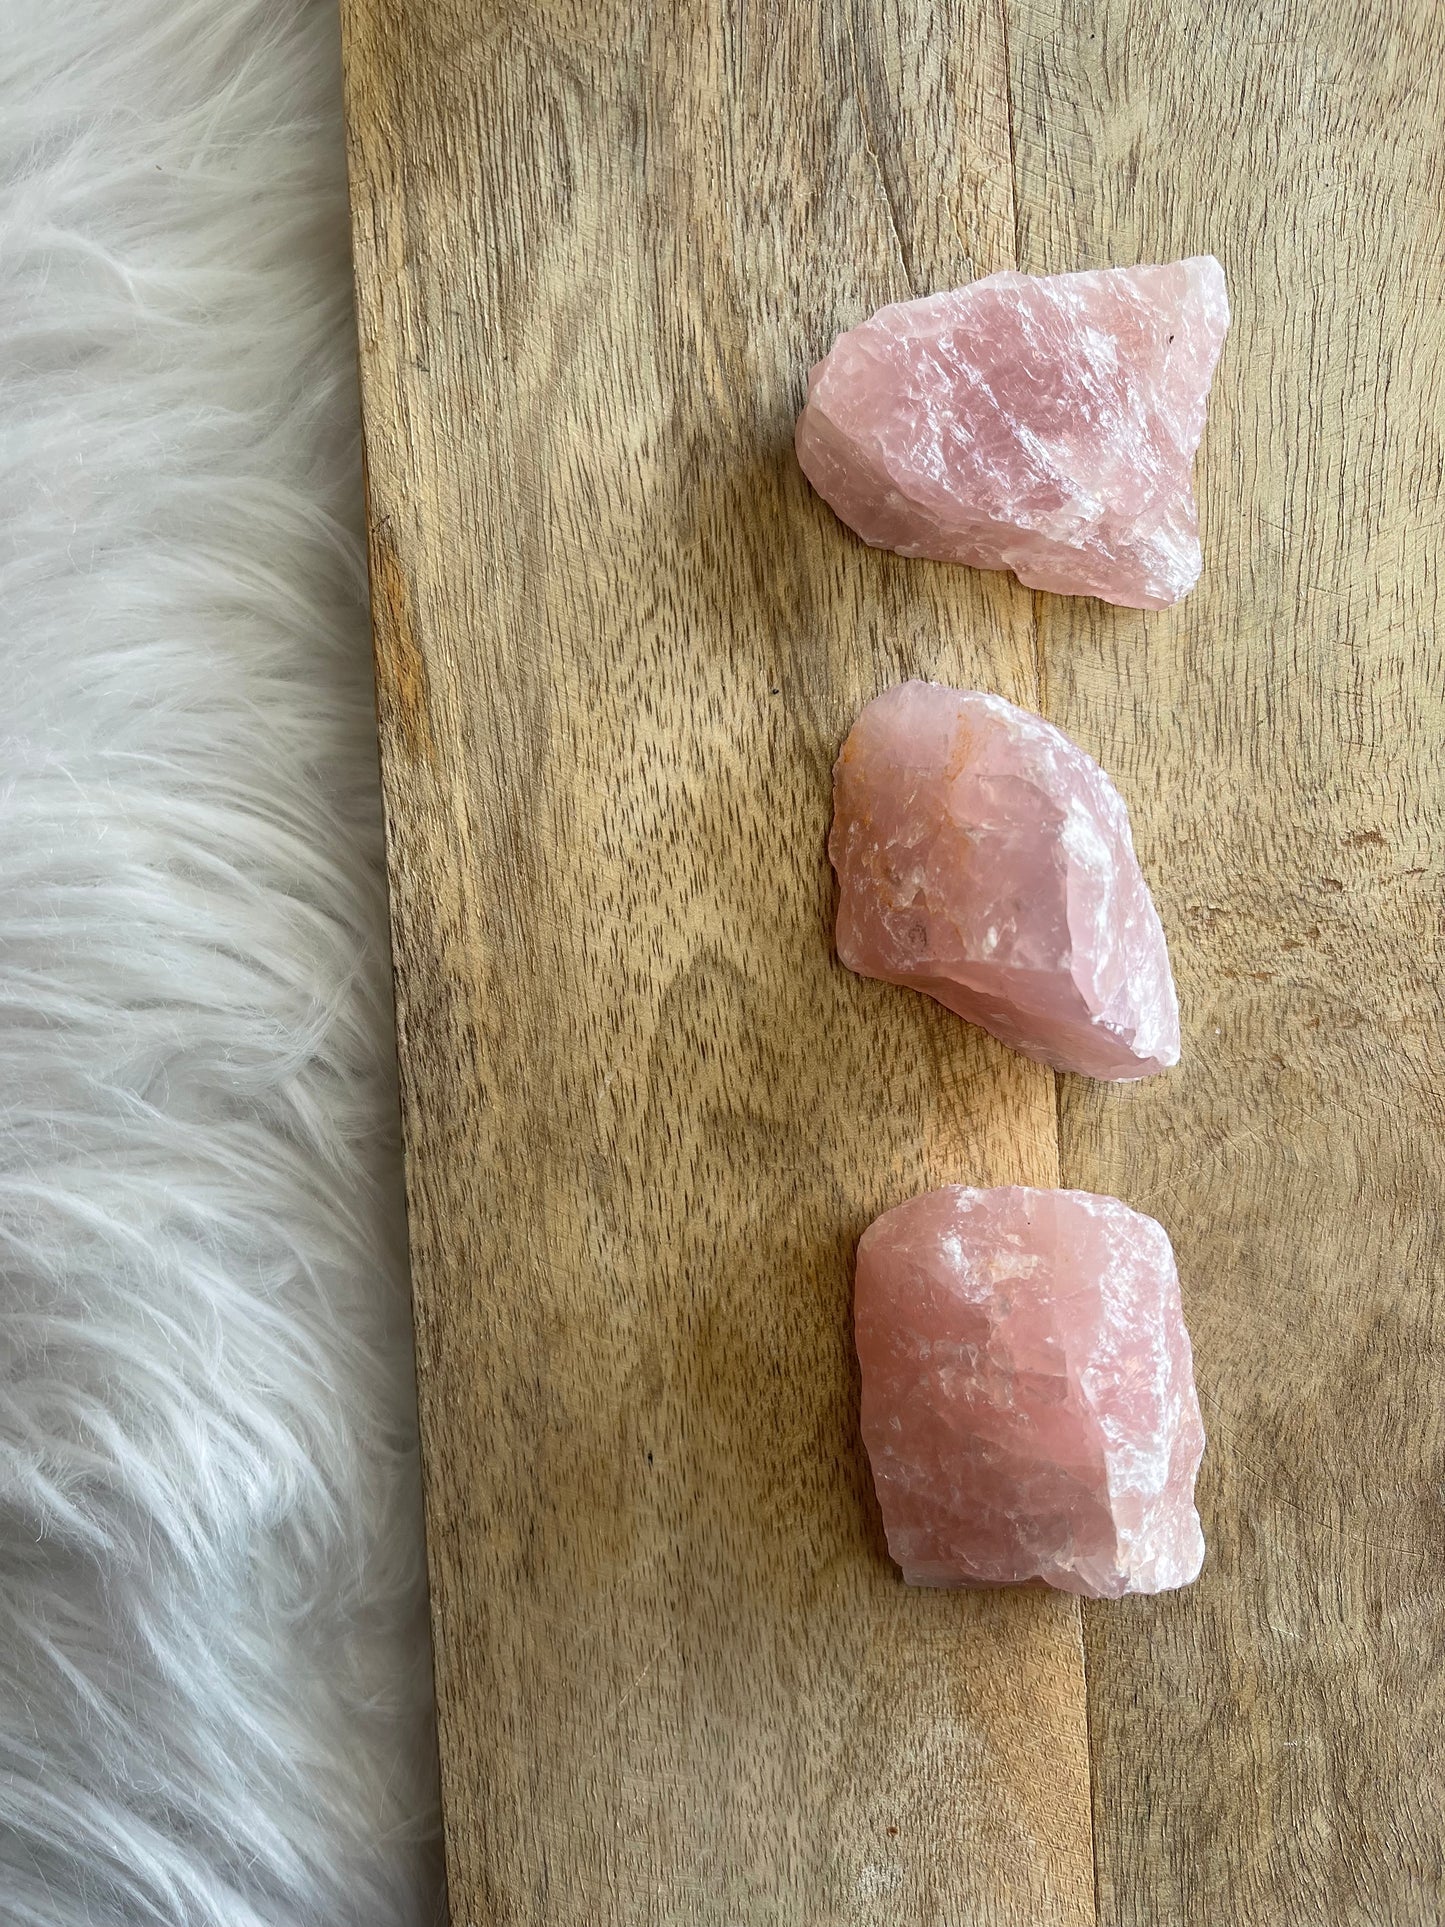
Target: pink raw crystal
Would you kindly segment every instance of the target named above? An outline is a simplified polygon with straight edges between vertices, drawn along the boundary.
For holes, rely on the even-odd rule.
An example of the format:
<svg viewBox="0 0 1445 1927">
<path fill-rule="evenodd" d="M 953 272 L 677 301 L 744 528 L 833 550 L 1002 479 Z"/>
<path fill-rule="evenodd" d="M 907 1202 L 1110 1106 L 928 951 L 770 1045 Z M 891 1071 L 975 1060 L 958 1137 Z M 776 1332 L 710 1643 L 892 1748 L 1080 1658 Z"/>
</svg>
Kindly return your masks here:
<svg viewBox="0 0 1445 1927">
<path fill-rule="evenodd" d="M 1162 1226 L 1115 1199 L 1077 1191 L 948 1186 L 916 1198 L 879 1217 L 859 1242 L 855 1328 L 862 1371 L 862 1426 L 891 1553 L 909 1583 L 928 1586 L 999 1585 L 1039 1579 L 1066 1591 L 1104 1598 L 1188 1585 L 1200 1571 L 1205 1545 L 1192 1497 L 1204 1439 L 1171 1244 Z"/>
<path fill-rule="evenodd" d="M 841 337 L 813 371 L 795 437 L 799 462 L 815 489 L 866 542 L 912 556 L 1011 570 L 1030 587 L 1155 609 L 1173 604 L 1194 585 L 1202 568 L 1191 467 L 1204 428 L 1208 390 L 1230 318 L 1222 269 L 1211 255 L 1171 263 L 1043 277 L 999 272 L 955 291 L 888 306 Z"/>
<path fill-rule="evenodd" d="M 1164 934 L 1134 852 L 1125 804 L 1100 767 L 1054 726 L 998 697 L 914 680 L 885 692 L 861 711 L 833 772 L 835 811 L 829 850 L 841 887 L 837 923 L 837 954 L 851 970 L 925 992 L 1014 1048 L 1052 1066 L 1110 1080 L 1133 1080 L 1178 1062 L 1179 1016 Z"/>
</svg>

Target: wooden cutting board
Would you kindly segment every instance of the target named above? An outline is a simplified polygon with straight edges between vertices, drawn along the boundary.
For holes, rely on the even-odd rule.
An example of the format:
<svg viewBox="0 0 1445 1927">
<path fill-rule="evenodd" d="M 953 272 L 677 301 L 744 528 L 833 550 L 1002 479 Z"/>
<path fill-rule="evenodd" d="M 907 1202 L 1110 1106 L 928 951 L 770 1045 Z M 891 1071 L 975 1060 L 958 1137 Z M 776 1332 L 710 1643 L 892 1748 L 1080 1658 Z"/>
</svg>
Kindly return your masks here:
<svg viewBox="0 0 1445 1927">
<path fill-rule="evenodd" d="M 1395 1927 L 1436 1918 L 1442 1866 L 1445 1589 L 1441 1019 L 1442 652 L 1436 630 L 1445 433 L 1441 307 L 1445 15 L 1432 4 L 1221 9 L 1151 0 L 620 5 L 617 0 L 343 0 L 376 628 L 452 1909 L 456 1925 L 1109 1927 Z M 849 1311 L 852 1244 L 876 1211 L 943 1178 L 1110 1189 L 1163 1219 L 1177 1240 L 1211 1443 L 1200 1491 L 1212 1558 L 1189 1594 L 1088 1609 L 1045 1594 L 910 1595 L 888 1565 L 857 1432 Z M 1044 272 L 1206 251 L 1224 259 L 1236 308 L 1200 467 L 1207 575 L 1181 609 L 1151 617 L 867 551 L 809 494 L 789 449 L 807 364 L 872 307 L 1011 264 Z M 842 973 L 830 954 L 829 765 L 857 707 L 907 674 L 997 689 L 1059 721 L 1120 779 L 1171 941 L 1187 1024 L 1185 1065 L 1135 1088 L 1057 1081 L 916 997 Z"/>
</svg>

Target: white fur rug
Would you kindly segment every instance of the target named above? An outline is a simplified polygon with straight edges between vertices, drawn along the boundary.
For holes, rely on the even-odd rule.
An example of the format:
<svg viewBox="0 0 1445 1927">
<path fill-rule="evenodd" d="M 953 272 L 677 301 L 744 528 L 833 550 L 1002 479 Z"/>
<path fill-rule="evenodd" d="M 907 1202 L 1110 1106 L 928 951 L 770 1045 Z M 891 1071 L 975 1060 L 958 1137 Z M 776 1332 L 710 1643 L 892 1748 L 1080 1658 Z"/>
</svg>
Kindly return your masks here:
<svg viewBox="0 0 1445 1927">
<path fill-rule="evenodd" d="M 359 494 L 359 464 L 334 0 L 0 0 L 0 1542 L 0 1917 L 7 1927 L 395 1927 L 436 1916 L 435 1789 Z"/>
</svg>

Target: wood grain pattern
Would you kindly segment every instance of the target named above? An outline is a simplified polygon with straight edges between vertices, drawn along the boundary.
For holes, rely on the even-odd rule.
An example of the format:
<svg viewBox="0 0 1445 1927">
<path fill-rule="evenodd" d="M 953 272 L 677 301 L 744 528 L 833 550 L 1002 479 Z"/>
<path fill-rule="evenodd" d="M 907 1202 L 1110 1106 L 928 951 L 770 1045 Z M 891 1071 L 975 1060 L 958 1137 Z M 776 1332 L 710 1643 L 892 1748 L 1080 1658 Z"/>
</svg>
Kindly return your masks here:
<svg viewBox="0 0 1445 1927">
<path fill-rule="evenodd" d="M 789 445 L 806 363 L 878 302 L 1010 263 L 1014 245 L 1002 19 L 973 7 L 813 5 L 679 9 L 562 0 L 346 0 L 347 69 L 375 602 L 452 1903 L 456 1923 L 1069 1927 L 1094 1919 L 1078 1607 L 1056 1596 L 909 1595 L 886 1560 L 858 1435 L 849 1313 L 852 1244 L 876 1211 L 939 1179 L 1057 1181 L 1054 1081 L 924 1001 L 843 974 L 830 955 L 832 888 L 824 851 L 831 760 L 857 707 L 902 675 L 934 675 L 1039 701 L 1031 598 L 1006 581 L 866 553 L 806 490 Z"/>
<path fill-rule="evenodd" d="M 841 976 L 828 958 L 827 765 L 855 707 L 898 675 L 932 673 L 1040 704 L 1119 775 L 1171 937 L 1188 1027 L 1181 1071 L 1125 1091 L 1063 1081 L 1063 1176 L 1154 1210 L 1176 1236 L 1212 1440 L 1200 1493 L 1213 1553 L 1194 1593 L 1087 1612 L 1100 1927 L 1413 1927 L 1438 1915 L 1442 1865 L 1442 1194 L 1439 538 L 1445 439 L 1440 322 L 1445 43 L 1440 5 L 1284 1 L 1251 15 L 1159 0 L 1008 0 L 1001 14 L 917 6 L 731 7 L 691 20 L 618 6 L 347 0 L 348 66 L 376 605 L 453 1902 L 457 1922 L 1062 1922 L 1092 1919 L 1076 1611 L 1059 1600 L 906 1597 L 886 1567 L 855 1433 L 847 1306 L 851 1240 L 876 1209 L 941 1176 L 1055 1181 L 1052 1082 L 916 999 Z M 806 360 L 876 304 L 1013 261 L 1036 271 L 1217 251 L 1237 307 L 1201 466 L 1207 575 L 1179 611 L 1142 617 L 863 552 L 806 493 L 786 439 Z"/>
<path fill-rule="evenodd" d="M 1441 304 L 1445 241 L 1445 11 L 1433 0 L 1362 6 L 1292 0 L 1251 11 L 1156 0 L 1033 0 L 1009 7 L 1024 266 L 1037 272 L 1215 250 L 1226 264 L 1235 310 L 1201 466 L 1207 561 L 1201 589 L 1175 612 L 1151 618 L 1049 599 L 1039 604 L 1050 713 L 1115 770 L 1128 794 L 1175 958 L 1187 1025 L 1183 1067 L 1125 1094 L 1065 1081 L 1064 1179 L 1121 1193 L 1162 1218 L 1176 1237 L 1210 1438 L 1200 1495 L 1212 1552 L 1199 1587 L 1177 1598 L 1086 1611 L 1102 1924 L 1121 1927 L 1425 1927 L 1445 1907 L 1445 1541 L 1441 1483 L 1445 1444 L 1445 1095 L 1441 1021 L 1445 704 L 1438 553 L 1445 516 L 1445 340 Z"/>
</svg>

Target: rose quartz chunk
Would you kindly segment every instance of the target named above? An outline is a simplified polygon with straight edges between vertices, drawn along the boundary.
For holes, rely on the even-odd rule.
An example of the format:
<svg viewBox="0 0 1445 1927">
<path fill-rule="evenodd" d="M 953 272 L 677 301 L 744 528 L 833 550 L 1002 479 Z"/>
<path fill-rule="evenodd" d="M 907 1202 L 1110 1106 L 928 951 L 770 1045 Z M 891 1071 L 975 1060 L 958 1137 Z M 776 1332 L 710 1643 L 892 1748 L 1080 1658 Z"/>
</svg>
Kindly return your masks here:
<svg viewBox="0 0 1445 1927">
<path fill-rule="evenodd" d="M 957 290 L 886 307 L 841 337 L 810 374 L 807 399 L 795 433 L 799 462 L 815 489 L 866 542 L 912 556 L 1011 570 L 1030 587 L 1152 609 L 1167 607 L 1192 589 L 1202 569 L 1191 465 L 1204 429 L 1208 390 L 1230 318 L 1223 269 L 1211 255 L 1178 262 L 1044 277 L 999 272 Z"/>
<path fill-rule="evenodd" d="M 1205 1546 L 1193 1496 L 1204 1440 L 1173 1252 L 1162 1226 L 1113 1198 L 1075 1191 L 946 1186 L 878 1217 L 859 1242 L 855 1328 L 862 1371 L 862 1426 L 891 1553 L 910 1585 L 998 1585 L 1035 1580 L 1096 1598 L 1162 1591 L 1191 1583 L 1200 1570 Z"/>
<path fill-rule="evenodd" d="M 923 991 L 1014 1048 L 1054 1067 L 1112 1080 L 1134 1080 L 1177 1063 L 1180 1041 L 1178 1008 L 1162 926 L 1135 857 L 1126 808 L 1109 779 L 1087 754 L 1052 725 L 994 695 L 914 681 L 886 691 L 861 711 L 833 772 L 835 813 L 828 851 L 841 883 L 836 945 L 842 962 L 856 972 Z"/>
</svg>

